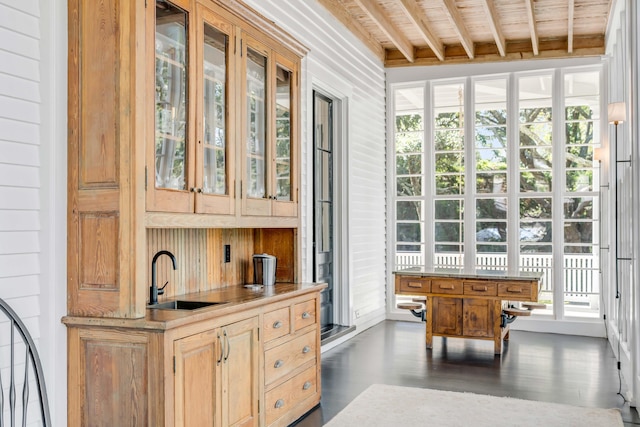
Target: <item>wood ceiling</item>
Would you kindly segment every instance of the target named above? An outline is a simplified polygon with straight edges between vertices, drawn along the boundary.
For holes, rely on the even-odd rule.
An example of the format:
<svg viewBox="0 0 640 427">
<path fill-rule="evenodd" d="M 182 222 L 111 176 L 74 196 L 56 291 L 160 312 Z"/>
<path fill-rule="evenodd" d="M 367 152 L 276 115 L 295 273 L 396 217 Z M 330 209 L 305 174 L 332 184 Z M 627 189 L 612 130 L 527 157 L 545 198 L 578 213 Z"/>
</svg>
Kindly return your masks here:
<svg viewBox="0 0 640 427">
<path fill-rule="evenodd" d="M 319 0 L 321 4 L 351 31 L 388 66 L 429 65 L 447 63 L 478 62 L 542 58 L 578 57 L 601 55 L 605 52 L 605 36 L 612 0 Z"/>
</svg>

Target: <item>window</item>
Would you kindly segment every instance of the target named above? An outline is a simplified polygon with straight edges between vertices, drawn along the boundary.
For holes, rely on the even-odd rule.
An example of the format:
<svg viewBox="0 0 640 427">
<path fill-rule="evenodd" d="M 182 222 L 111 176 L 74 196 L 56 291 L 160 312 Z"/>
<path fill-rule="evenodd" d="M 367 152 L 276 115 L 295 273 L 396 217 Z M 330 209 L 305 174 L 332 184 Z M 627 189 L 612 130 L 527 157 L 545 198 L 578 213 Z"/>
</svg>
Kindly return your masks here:
<svg viewBox="0 0 640 427">
<path fill-rule="evenodd" d="M 417 265 L 501 270 L 540 271 L 543 277 L 539 300 L 547 304 L 547 310 L 535 312 L 561 318 L 566 316 L 599 317 L 599 238 L 597 234 L 599 217 L 598 166 L 593 157 L 594 147 L 600 145 L 600 67 L 589 67 L 483 76 L 433 81 L 393 88 L 395 166 L 394 225 L 395 269 Z"/>
</svg>

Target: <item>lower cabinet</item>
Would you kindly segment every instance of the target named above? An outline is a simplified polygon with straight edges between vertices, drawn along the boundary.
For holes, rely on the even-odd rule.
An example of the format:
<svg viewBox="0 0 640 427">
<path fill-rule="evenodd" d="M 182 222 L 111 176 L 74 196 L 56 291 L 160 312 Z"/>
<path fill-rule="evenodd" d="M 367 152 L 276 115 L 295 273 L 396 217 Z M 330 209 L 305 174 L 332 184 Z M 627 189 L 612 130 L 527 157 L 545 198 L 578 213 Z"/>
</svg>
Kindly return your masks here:
<svg viewBox="0 0 640 427">
<path fill-rule="evenodd" d="M 470 298 L 433 297 L 433 333 L 438 335 L 449 336 L 482 337 L 490 338 L 494 336 L 495 314 L 495 301 L 490 299 Z"/>
<path fill-rule="evenodd" d="M 259 426 L 258 402 L 259 386 L 259 362 L 258 317 L 248 319 L 179 339 L 174 342 L 174 394 L 175 426 Z"/>
<path fill-rule="evenodd" d="M 321 395 L 320 372 L 320 338 L 318 320 L 320 288 L 315 291 L 254 305 L 248 310 L 239 305 L 237 310 L 223 315 L 206 316 L 202 311 L 197 321 L 178 323 L 174 326 L 159 319 L 164 313 L 155 313 L 144 319 L 90 319 L 78 317 L 67 317 L 62 320 L 68 327 L 68 426 L 142 426 L 167 427 L 288 426 L 319 404 Z"/>
</svg>

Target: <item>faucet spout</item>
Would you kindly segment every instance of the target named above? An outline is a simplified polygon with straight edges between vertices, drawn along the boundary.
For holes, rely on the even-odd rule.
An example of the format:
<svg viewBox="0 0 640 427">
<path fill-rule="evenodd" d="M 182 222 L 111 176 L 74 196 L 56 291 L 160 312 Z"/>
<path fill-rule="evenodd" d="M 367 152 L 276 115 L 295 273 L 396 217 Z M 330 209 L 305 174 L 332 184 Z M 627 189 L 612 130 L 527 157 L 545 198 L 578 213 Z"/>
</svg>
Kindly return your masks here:
<svg viewBox="0 0 640 427">
<path fill-rule="evenodd" d="M 158 303 L 158 295 L 164 294 L 164 288 L 166 284 L 160 290 L 157 285 L 157 270 L 156 263 L 158 258 L 163 255 L 170 257 L 174 270 L 177 270 L 176 259 L 174 255 L 170 252 L 166 250 L 161 250 L 155 254 L 152 260 L 152 271 L 149 302 L 149 305 L 153 305 Z"/>
</svg>

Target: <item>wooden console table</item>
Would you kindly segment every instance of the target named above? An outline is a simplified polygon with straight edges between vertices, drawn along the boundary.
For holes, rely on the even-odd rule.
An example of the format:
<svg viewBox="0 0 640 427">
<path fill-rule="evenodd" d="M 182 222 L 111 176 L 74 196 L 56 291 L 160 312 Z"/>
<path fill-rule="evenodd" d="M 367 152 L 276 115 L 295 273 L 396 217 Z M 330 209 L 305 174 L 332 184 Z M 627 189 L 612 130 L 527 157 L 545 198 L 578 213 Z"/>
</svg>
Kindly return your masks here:
<svg viewBox="0 0 640 427">
<path fill-rule="evenodd" d="M 431 350 L 433 336 L 494 340 L 494 354 L 502 354 L 502 340 L 508 340 L 509 324 L 504 321 L 503 308 L 507 307 L 510 301 L 538 302 L 539 282 L 543 274 L 539 272 L 521 272 L 509 274 L 503 271 L 475 270 L 471 272 L 455 269 L 428 269 L 418 267 L 395 271 L 395 293 L 399 295 L 422 296 L 426 297 L 426 312 L 424 317 L 426 321 L 426 347 Z"/>
</svg>

